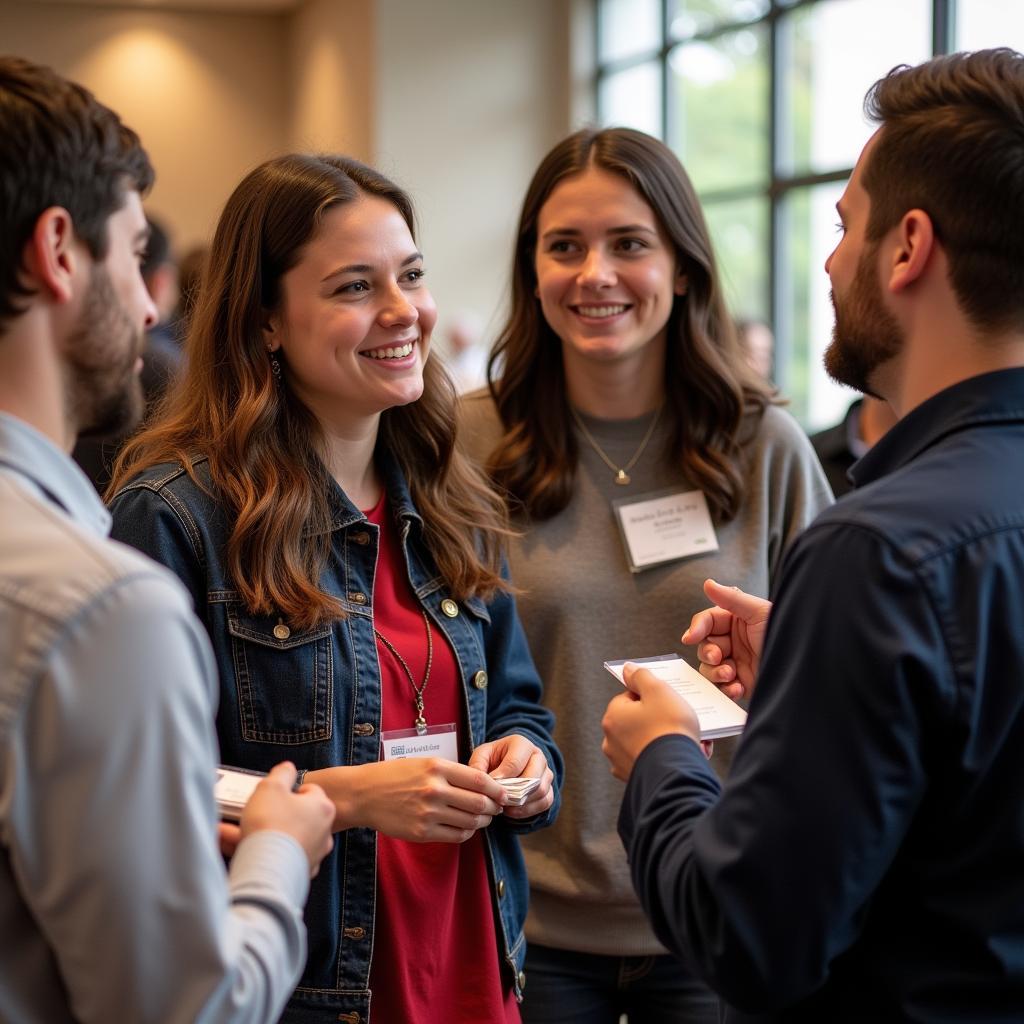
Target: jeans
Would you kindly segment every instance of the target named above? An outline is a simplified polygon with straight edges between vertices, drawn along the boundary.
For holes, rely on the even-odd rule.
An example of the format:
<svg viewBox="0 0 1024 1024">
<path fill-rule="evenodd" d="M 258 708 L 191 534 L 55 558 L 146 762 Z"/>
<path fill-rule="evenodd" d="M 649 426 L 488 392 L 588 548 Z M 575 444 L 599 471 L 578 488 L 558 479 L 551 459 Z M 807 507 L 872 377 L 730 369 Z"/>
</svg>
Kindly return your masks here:
<svg viewBox="0 0 1024 1024">
<path fill-rule="evenodd" d="M 669 956 L 608 956 L 557 949 L 529 944 L 525 964 L 527 980 L 521 1011 L 523 1024 L 618 1024 L 623 1014 L 631 1024 L 718 1024 L 720 1017 L 719 1001 L 716 995 L 700 981 L 692 976 L 680 962 Z"/>
</svg>

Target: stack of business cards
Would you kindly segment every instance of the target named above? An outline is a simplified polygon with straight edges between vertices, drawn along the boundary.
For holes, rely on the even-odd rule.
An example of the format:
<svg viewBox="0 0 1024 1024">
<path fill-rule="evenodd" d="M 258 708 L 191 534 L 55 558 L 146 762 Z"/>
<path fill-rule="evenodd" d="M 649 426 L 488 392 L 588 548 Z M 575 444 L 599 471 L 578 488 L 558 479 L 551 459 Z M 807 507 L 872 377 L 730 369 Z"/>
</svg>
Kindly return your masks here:
<svg viewBox="0 0 1024 1024">
<path fill-rule="evenodd" d="M 219 766 L 217 772 L 217 777 L 214 788 L 214 794 L 221 819 L 233 822 L 238 822 L 245 806 L 259 782 L 265 777 L 265 773 L 242 769 Z"/>
<path fill-rule="evenodd" d="M 500 778 L 495 780 L 504 788 L 509 797 L 508 806 L 521 806 L 526 802 L 527 798 L 540 784 L 540 778 L 517 777 L 519 778 Z"/>
</svg>

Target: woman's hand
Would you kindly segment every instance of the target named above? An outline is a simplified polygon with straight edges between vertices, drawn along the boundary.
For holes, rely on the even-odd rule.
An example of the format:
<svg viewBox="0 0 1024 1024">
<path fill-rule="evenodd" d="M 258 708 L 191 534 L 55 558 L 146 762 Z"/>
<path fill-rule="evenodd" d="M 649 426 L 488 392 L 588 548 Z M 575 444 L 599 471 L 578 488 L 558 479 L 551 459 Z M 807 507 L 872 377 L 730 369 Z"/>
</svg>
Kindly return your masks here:
<svg viewBox="0 0 1024 1024">
<path fill-rule="evenodd" d="M 367 826 L 389 836 L 414 842 L 464 843 L 477 830 L 489 825 L 494 815 L 500 814 L 508 798 L 502 788 L 483 770 L 438 758 L 408 758 L 363 765 L 332 768 L 309 772 L 305 780 L 319 784 L 336 805 L 335 830 Z"/>
<path fill-rule="evenodd" d="M 525 737 L 518 734 L 512 734 L 480 745 L 472 752 L 468 767 L 481 770 L 493 778 L 516 778 L 520 777 L 539 778 L 541 782 L 522 806 L 506 806 L 504 813 L 506 817 L 520 819 L 532 817 L 550 808 L 554 799 L 552 787 L 554 777 L 542 750 Z"/>
</svg>

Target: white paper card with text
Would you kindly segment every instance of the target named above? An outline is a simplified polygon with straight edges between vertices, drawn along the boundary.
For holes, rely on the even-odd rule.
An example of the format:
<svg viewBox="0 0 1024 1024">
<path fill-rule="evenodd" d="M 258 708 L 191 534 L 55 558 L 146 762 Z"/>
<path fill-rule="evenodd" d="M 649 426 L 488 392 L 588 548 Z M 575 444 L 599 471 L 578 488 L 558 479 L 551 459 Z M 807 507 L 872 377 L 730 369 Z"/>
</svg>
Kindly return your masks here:
<svg viewBox="0 0 1024 1024">
<path fill-rule="evenodd" d="M 604 667 L 625 685 L 623 677 L 623 666 L 627 663 L 632 663 L 651 670 L 657 677 L 664 680 L 692 706 L 700 723 L 701 739 L 710 740 L 735 735 L 743 731 L 747 718 L 747 712 L 738 704 L 722 693 L 718 687 L 699 673 L 677 654 L 670 654 L 655 657 L 635 658 L 604 662 Z"/>
<path fill-rule="evenodd" d="M 612 503 L 618 520 L 631 572 L 639 572 L 646 568 L 685 557 L 718 550 L 718 543 L 704 494 L 697 490 L 688 492 L 668 491 L 642 496 L 638 499 L 618 499 Z"/>
</svg>

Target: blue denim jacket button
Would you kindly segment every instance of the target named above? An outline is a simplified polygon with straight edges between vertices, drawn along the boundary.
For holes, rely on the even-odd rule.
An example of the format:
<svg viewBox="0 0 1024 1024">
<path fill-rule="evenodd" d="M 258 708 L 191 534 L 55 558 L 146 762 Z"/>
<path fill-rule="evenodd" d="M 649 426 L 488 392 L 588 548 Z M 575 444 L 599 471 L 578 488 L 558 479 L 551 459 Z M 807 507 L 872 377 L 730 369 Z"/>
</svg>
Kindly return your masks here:
<svg viewBox="0 0 1024 1024">
<path fill-rule="evenodd" d="M 375 728 L 372 723 L 359 723 L 354 726 L 353 732 L 358 736 L 370 736 L 374 734 Z"/>
<path fill-rule="evenodd" d="M 351 535 L 352 542 L 362 546 L 369 544 L 370 540 L 370 536 L 368 532 L 364 531 L 360 531 Z"/>
<path fill-rule="evenodd" d="M 488 677 L 486 671 L 481 669 L 474 674 L 473 679 L 473 684 L 477 689 L 482 690 L 486 688 L 488 684 Z"/>
<path fill-rule="evenodd" d="M 273 628 L 273 635 L 279 640 L 285 640 L 289 638 L 291 634 L 290 628 L 281 621 Z"/>
<path fill-rule="evenodd" d="M 441 602 L 441 610 L 447 617 L 452 618 L 458 617 L 459 609 L 457 603 L 448 597 Z"/>
<path fill-rule="evenodd" d="M 353 592 L 348 595 L 350 601 L 361 606 L 367 604 L 367 595 L 361 592 Z"/>
</svg>

